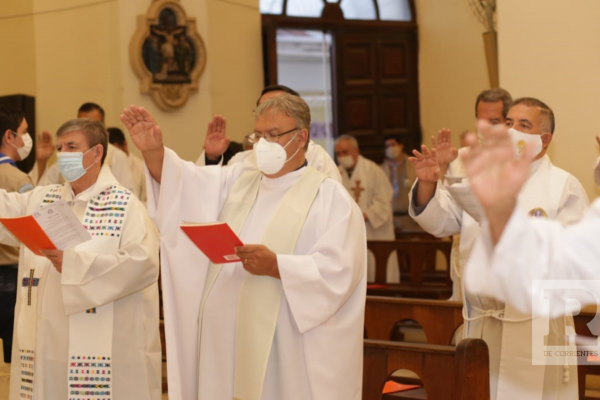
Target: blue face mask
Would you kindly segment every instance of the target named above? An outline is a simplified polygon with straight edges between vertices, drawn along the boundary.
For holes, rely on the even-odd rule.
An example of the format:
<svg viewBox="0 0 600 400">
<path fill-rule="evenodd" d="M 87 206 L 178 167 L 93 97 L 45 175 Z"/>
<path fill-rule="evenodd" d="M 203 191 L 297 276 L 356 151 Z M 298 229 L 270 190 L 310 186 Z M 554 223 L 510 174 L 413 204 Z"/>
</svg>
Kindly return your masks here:
<svg viewBox="0 0 600 400">
<path fill-rule="evenodd" d="M 92 164 L 87 168 L 83 168 L 83 155 L 86 154 L 94 148 L 92 148 L 84 153 L 80 152 L 59 152 L 57 155 L 57 166 L 59 171 L 63 177 L 67 182 L 73 182 L 77 180 L 83 176 L 94 164 Z"/>
</svg>

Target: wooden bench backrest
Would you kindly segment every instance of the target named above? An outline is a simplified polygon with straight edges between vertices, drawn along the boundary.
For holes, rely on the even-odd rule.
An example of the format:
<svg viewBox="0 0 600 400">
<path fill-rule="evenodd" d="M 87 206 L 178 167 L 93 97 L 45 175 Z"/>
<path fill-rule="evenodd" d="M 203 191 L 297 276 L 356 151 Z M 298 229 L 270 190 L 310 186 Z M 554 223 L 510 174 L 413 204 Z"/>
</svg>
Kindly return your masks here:
<svg viewBox="0 0 600 400">
<path fill-rule="evenodd" d="M 398 239 L 394 241 L 367 241 L 367 247 L 374 255 L 376 266 L 375 283 L 380 284 L 386 284 L 387 261 L 391 253 L 396 250 L 398 258 L 398 263 L 402 271 L 402 282 L 409 283 L 413 286 L 420 286 L 423 284 L 425 271 L 434 271 L 435 269 L 437 251 L 442 251 L 446 258 L 448 266 L 450 266 L 452 242 L 443 240 L 433 239 L 410 240 L 404 239 Z M 449 267 L 446 272 L 446 281 L 450 283 Z"/>
<path fill-rule="evenodd" d="M 463 341 L 456 347 L 450 346 L 420 345 L 370 340 L 364 340 L 363 400 L 381 400 L 382 392 L 385 383 L 393 372 L 400 369 L 406 369 L 414 372 L 419 376 L 426 391 L 428 399 L 439 400 L 488 400 L 490 391 L 489 386 L 489 359 L 487 346 L 484 341 L 477 339 L 468 339 Z"/>
<path fill-rule="evenodd" d="M 390 340 L 392 332 L 397 322 L 407 319 L 413 320 L 420 324 L 424 331 L 428 344 L 445 345 L 450 345 L 454 332 L 463 323 L 462 310 L 462 303 L 458 302 L 441 300 L 425 300 L 372 296 L 367 296 L 365 315 L 365 326 L 368 339 L 385 340 Z"/>
</svg>

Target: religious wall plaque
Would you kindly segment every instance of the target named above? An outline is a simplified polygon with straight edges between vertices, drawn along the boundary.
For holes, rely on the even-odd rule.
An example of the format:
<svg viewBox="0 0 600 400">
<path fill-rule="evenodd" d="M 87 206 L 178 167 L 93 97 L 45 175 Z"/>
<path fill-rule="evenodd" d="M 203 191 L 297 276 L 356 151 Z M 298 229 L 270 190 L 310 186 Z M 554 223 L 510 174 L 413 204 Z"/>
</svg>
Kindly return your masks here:
<svg viewBox="0 0 600 400">
<path fill-rule="evenodd" d="M 138 16 L 137 29 L 130 42 L 130 61 L 133 69 L 140 80 L 140 93 L 149 93 L 156 105 L 162 109 L 169 110 L 183 106 L 189 98 L 190 92 L 198 89 L 198 82 L 206 63 L 206 50 L 202 39 L 197 32 L 195 18 L 189 18 L 178 0 L 154 0 L 146 14 Z"/>
</svg>

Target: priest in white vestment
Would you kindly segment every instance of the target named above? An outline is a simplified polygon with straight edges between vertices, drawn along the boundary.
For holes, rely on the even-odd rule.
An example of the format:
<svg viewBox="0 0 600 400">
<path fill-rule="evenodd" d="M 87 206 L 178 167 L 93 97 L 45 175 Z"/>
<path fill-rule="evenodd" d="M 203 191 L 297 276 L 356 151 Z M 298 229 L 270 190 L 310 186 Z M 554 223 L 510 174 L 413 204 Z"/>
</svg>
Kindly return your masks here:
<svg viewBox="0 0 600 400">
<path fill-rule="evenodd" d="M 309 144 L 305 154 L 308 165 L 320 171 L 339 182 L 341 182 L 341 176 L 335 163 L 329 154 L 320 146 L 309 140 Z M 213 165 L 223 165 L 223 155 L 228 148 L 229 138 L 226 141 L 216 146 L 209 142 L 205 142 L 205 148 L 196 162 L 196 166 Z M 300 96 L 297 92 L 287 86 L 279 85 L 273 85 L 264 88 L 257 102 L 257 106 L 263 102 L 272 98 L 280 96 L 284 94 Z M 251 149 L 236 153 L 226 164 L 231 165 L 238 163 L 244 163 L 246 169 L 258 169 L 255 153 Z M 207 138 L 212 134 L 218 134 L 226 136 L 226 119 L 216 114 L 213 119 L 208 125 L 206 136 Z"/>
<path fill-rule="evenodd" d="M 531 343 L 522 339 L 531 335 L 531 316 L 524 315 L 510 305 L 506 305 L 487 295 L 470 293 L 463 285 L 464 312 L 466 323 L 466 337 L 481 338 L 485 340 L 490 350 L 490 378 L 491 398 L 501 400 L 508 399 L 515 396 L 512 387 L 515 371 L 529 376 L 529 380 L 538 387 L 537 398 L 549 398 L 550 393 L 562 393 L 560 398 L 569 398 L 577 391 L 576 367 L 556 366 L 532 366 L 530 362 L 524 364 L 519 354 L 531 353 Z M 531 165 L 526 186 L 520 195 L 520 204 L 531 217 L 554 219 L 566 225 L 577 221 L 582 218 L 588 204 L 587 195 L 576 178 L 553 165 L 546 154 L 546 149 L 552 138 L 554 127 L 554 115 L 548 106 L 536 99 L 524 98 L 515 101 L 508 114 L 507 121 L 515 149 L 522 149 L 528 142 L 536 147 L 536 159 Z M 416 170 L 418 178 L 411 197 L 411 215 L 428 232 L 439 237 L 460 233 L 460 261 L 464 266 L 478 234 L 482 213 L 478 206 L 473 204 L 473 197 L 466 180 L 442 190 L 438 181 L 440 171 L 436 158 L 436 151 L 429 152 L 426 146 L 422 146 L 423 155 L 415 151 Z M 553 321 L 550 336 L 559 337 L 565 333 L 565 324 L 572 325 L 572 319 L 564 316 Z M 451 194 L 454 187 L 458 189 L 455 195 Z"/>
<path fill-rule="evenodd" d="M 527 148 L 523 157 L 515 155 L 510 137 L 507 132 L 498 132 L 487 138 L 482 148 L 475 146 L 465 160 L 472 189 L 483 208 L 486 219 L 467 265 L 464 278 L 465 285 L 471 293 L 495 297 L 499 301 L 510 304 L 524 314 L 535 315 L 538 321 L 550 317 L 555 317 L 565 312 L 577 314 L 588 304 L 595 306 L 600 305 L 600 297 L 598 260 L 600 256 L 600 201 L 596 200 L 580 222 L 565 227 L 557 221 L 528 218 L 521 205 L 520 191 L 527 183 L 530 162 L 536 152 L 531 148 Z M 531 398 L 535 393 L 525 378 L 520 383 L 519 392 L 514 398 Z M 562 393 L 557 391 L 546 398 L 568 398 Z M 569 361 L 576 366 L 578 362 L 577 357 L 570 357 Z M 543 350 L 555 354 L 553 345 Z M 597 351 L 597 340 L 591 350 Z M 535 341 L 536 337 L 523 339 Z M 543 344 L 543 337 L 538 340 Z M 553 288 L 545 287 L 553 284 Z"/>
<path fill-rule="evenodd" d="M 340 165 L 339 170 L 342 177 L 342 183 L 359 206 L 362 212 L 366 227 L 367 240 L 380 240 L 395 241 L 395 236 L 392 206 L 393 189 L 382 168 L 372 161 L 360 156 L 358 143 L 355 138 L 349 135 L 340 135 L 336 141 L 335 146 L 336 156 Z M 389 283 L 400 283 L 400 271 L 398 263 L 397 253 L 394 251 L 389 255 L 385 280 Z M 373 254 L 368 252 L 368 282 L 375 282 L 375 259 Z"/>
<path fill-rule="evenodd" d="M 0 217 L 18 217 L 35 213 L 43 206 L 58 201 L 65 201 L 92 238 L 70 250 L 44 250 L 44 256 L 37 256 L 24 246 L 20 247 L 19 273 L 11 372 L 11 400 L 32 399 L 39 400 L 100 398 L 105 399 L 136 399 L 159 400 L 161 396 L 161 352 L 159 332 L 158 275 L 158 233 L 144 207 L 130 191 L 120 186 L 108 167 L 102 166 L 109 136 L 101 123 L 87 119 L 76 119 L 63 124 L 57 132 L 59 170 L 67 182 L 61 185 L 40 186 L 25 194 L 9 193 L 0 189 Z M 4 244 L 17 245 L 21 244 L 3 227 L 0 231 L 0 241 Z"/>
<path fill-rule="evenodd" d="M 259 170 L 245 170 L 242 162 L 229 167 L 198 166 L 180 159 L 172 150 L 164 148 L 160 128 L 146 110 L 132 106 L 121 116 L 134 142 L 143 153 L 148 170 L 148 207 L 161 232 L 162 281 L 168 357 L 169 400 L 210 399 L 278 400 L 362 399 L 362 349 L 366 284 L 366 245 L 362 213 L 341 185 L 315 169 L 306 166 L 304 153 L 309 140 L 310 112 L 306 102 L 297 96 L 284 95 L 262 103 L 256 111 L 255 131 L 250 139 L 254 141 Z M 226 221 L 245 244 L 235 250 L 241 262 L 215 265 L 181 232 L 182 221 L 211 222 Z M 227 141 L 225 135 L 214 135 L 208 141 Z"/>
</svg>

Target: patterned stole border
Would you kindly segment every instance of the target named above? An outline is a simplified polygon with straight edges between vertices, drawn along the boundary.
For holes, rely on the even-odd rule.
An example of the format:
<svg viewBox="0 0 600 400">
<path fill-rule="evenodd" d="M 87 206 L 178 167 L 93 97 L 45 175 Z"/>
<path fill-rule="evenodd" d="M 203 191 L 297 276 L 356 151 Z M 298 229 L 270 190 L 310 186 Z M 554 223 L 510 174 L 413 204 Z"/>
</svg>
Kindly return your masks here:
<svg viewBox="0 0 600 400">
<path fill-rule="evenodd" d="M 69 400 L 110 400 L 112 395 L 112 370 L 110 357 L 101 357 L 71 356 L 69 364 Z"/>
<path fill-rule="evenodd" d="M 34 382 L 35 360 L 35 349 L 19 348 L 21 382 L 19 386 L 21 399 L 29 400 L 33 400 L 34 396 Z M 49 189 L 44 196 L 40 208 L 61 199 L 61 195 L 64 185 L 60 185 Z M 22 286 L 39 286 L 41 283 L 41 278 L 34 277 L 35 269 L 30 269 L 29 277 L 22 277 Z M 37 307 L 37 304 L 32 304 L 31 290 L 28 290 L 28 294 L 27 303 L 20 306 L 22 307 Z M 37 320 L 33 322 L 32 330 L 37 330 Z"/>
<path fill-rule="evenodd" d="M 111 400 L 113 391 L 112 374 L 112 354 L 99 355 L 94 353 L 85 355 L 70 354 L 69 361 L 68 386 L 68 400 Z M 112 238 L 120 238 L 125 218 L 127 207 L 131 203 L 132 192 L 118 186 L 112 186 L 99 193 L 96 197 L 89 201 L 83 219 L 83 225 L 93 238 L 103 237 Z M 85 311 L 86 314 L 97 314 L 96 307 Z"/>
<path fill-rule="evenodd" d="M 112 361 L 110 356 L 70 356 L 68 371 L 68 400 L 112 400 Z M 89 232 L 92 237 L 105 236 L 120 237 L 124 221 L 126 209 L 131 200 L 132 192 L 117 186 L 111 186 L 89 201 L 87 207 L 84 218 L 84 226 Z M 20 366 L 21 374 L 20 399 L 34 400 L 34 384 L 35 350 L 29 349 L 20 349 Z M 62 199 L 64 184 L 52 188 L 46 193 L 42 201 L 41 207 Z M 96 313 L 96 309 L 86 310 L 86 313 Z"/>
<path fill-rule="evenodd" d="M 20 394 L 20 398 L 24 399 L 33 400 L 33 395 L 34 369 L 35 353 L 33 350 L 20 349 L 20 365 L 21 375 Z"/>
</svg>

